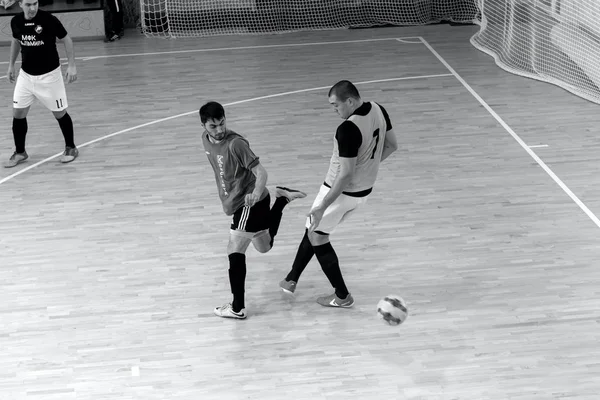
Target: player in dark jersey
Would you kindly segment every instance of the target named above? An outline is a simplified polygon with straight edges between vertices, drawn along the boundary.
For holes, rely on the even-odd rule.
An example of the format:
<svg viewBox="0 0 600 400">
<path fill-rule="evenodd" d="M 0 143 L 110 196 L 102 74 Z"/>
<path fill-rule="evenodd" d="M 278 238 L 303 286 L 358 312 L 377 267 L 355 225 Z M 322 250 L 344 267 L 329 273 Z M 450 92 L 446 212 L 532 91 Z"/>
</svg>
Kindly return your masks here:
<svg viewBox="0 0 600 400">
<path fill-rule="evenodd" d="M 11 45 L 10 58 L 7 75 L 10 82 L 16 81 L 13 98 L 13 116 L 12 129 L 16 149 L 5 166 L 11 168 L 28 159 L 28 155 L 25 149 L 26 136 L 28 127 L 26 118 L 30 108 L 36 98 L 53 113 L 63 134 L 65 142 L 65 150 L 61 157 L 61 162 L 66 163 L 73 161 L 79 154 L 74 142 L 73 122 L 67 111 L 68 104 L 56 42 L 57 38 L 64 43 L 68 61 L 66 77 L 68 83 L 75 82 L 77 74 L 72 40 L 62 24 L 55 16 L 38 8 L 38 0 L 18 0 L 23 12 L 10 19 L 13 38 Z M 22 57 L 21 69 L 17 78 L 15 70 L 15 63 L 20 50 Z"/>
<path fill-rule="evenodd" d="M 329 102 L 344 121 L 339 126 L 335 134 L 334 147 L 328 172 L 307 218 L 305 234 L 300 244 L 291 270 L 284 280 L 280 281 L 280 288 L 287 293 L 294 293 L 301 274 L 315 254 L 323 271 L 336 291 L 332 295 L 317 298 L 317 302 L 323 306 L 336 307 L 352 307 L 354 300 L 346 286 L 342 276 L 337 255 L 330 242 L 330 235 L 338 225 L 365 204 L 377 178 L 380 162 L 384 160 L 397 149 L 397 142 L 388 113 L 382 106 L 374 102 L 364 102 L 355 86 L 350 81 L 340 81 L 329 90 Z"/>
<path fill-rule="evenodd" d="M 229 277 L 233 298 L 232 302 L 213 309 L 216 316 L 243 319 L 247 316 L 244 300 L 246 268 L 245 253 L 251 242 L 259 253 L 266 253 L 271 249 L 281 221 L 283 209 L 292 200 L 307 197 L 304 192 L 277 186 L 275 203 L 270 208 L 270 194 L 266 187 L 267 179 L 267 172 L 251 149 L 247 140 L 240 135 L 226 128 L 225 112 L 223 106 L 216 102 L 208 102 L 201 107 L 199 111 L 202 126 L 205 130 L 201 136 L 207 157 L 213 169 L 219 195 L 225 214 L 233 217 L 230 229 L 230 235 L 227 251 L 229 262 Z"/>
</svg>

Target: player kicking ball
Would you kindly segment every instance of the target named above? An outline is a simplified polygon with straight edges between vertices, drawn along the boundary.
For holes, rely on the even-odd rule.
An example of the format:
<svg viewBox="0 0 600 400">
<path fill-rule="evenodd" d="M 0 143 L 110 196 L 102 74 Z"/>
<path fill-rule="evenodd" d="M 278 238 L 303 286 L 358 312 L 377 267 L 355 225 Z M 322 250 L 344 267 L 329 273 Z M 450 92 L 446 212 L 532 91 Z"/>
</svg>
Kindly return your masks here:
<svg viewBox="0 0 600 400">
<path fill-rule="evenodd" d="M 227 252 L 229 264 L 228 276 L 234 300 L 214 309 L 214 314 L 220 317 L 239 319 L 245 319 L 247 315 L 245 304 L 246 251 L 251 243 L 259 253 L 267 253 L 273 246 L 275 237 L 278 231 L 284 209 L 289 202 L 307 196 L 303 192 L 279 186 L 276 189 L 276 199 L 271 207 L 270 202 L 270 194 L 266 186 L 268 174 L 245 138 L 226 127 L 225 112 L 223 106 L 216 102 L 208 102 L 199 109 L 201 124 L 204 129 L 202 140 L 207 157 L 213 169 L 219 195 L 225 215 L 232 216 Z"/>
<path fill-rule="evenodd" d="M 7 77 L 12 84 L 16 81 L 13 97 L 13 117 L 12 128 L 15 145 L 15 151 L 4 167 L 11 168 L 27 160 L 28 155 L 25 149 L 26 136 L 28 127 L 26 118 L 32 104 L 37 99 L 52 112 L 59 125 L 65 140 L 65 150 L 60 159 L 65 164 L 77 159 L 78 151 L 74 143 L 73 121 L 67 111 L 68 106 L 65 86 L 56 44 L 56 38 L 64 43 L 68 61 L 66 77 L 68 83 L 74 82 L 77 78 L 73 42 L 63 25 L 55 16 L 38 8 L 38 0 L 20 0 L 19 4 L 23 11 L 11 19 L 12 39 Z M 20 51 L 22 58 L 22 64 L 18 77 L 15 71 L 15 63 Z"/>
<path fill-rule="evenodd" d="M 334 148 L 328 171 L 307 218 L 305 234 L 299 246 L 290 273 L 278 284 L 284 292 L 290 294 L 295 292 L 299 278 L 314 255 L 334 290 L 332 294 L 317 298 L 317 303 L 326 307 L 348 308 L 353 306 L 354 298 L 349 292 L 342 275 L 337 254 L 330 242 L 330 236 L 342 222 L 365 206 L 377 179 L 380 163 L 398 149 L 397 139 L 388 114 L 384 107 L 373 101 L 363 101 L 355 85 L 345 79 L 335 84 L 329 91 L 329 102 L 337 113 L 344 121 L 338 126 L 334 139 Z"/>
</svg>

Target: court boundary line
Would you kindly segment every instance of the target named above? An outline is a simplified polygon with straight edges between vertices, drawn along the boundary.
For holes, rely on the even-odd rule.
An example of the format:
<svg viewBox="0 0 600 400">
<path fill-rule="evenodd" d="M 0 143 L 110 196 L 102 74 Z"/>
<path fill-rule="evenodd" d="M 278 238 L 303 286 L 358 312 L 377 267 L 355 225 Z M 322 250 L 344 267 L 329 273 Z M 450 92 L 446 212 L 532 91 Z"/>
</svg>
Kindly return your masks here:
<svg viewBox="0 0 600 400">
<path fill-rule="evenodd" d="M 199 49 L 177 50 L 158 52 L 136 53 L 113 54 L 109 55 L 91 56 L 84 56 L 76 57 L 75 60 L 88 61 L 98 59 L 116 58 L 140 56 L 166 55 L 173 54 L 203 53 L 207 52 L 230 51 L 243 50 L 264 49 L 292 47 L 313 46 L 354 43 L 365 43 L 381 41 L 400 41 L 407 44 L 421 44 L 420 41 L 414 42 L 404 41 L 404 39 L 418 39 L 421 37 L 415 36 L 409 36 L 407 37 L 399 37 L 361 39 L 342 41 L 311 42 L 303 43 L 274 44 L 270 45 L 239 46 L 235 47 L 205 48 Z M 0 65 L 8 64 L 10 61 L 0 61 Z M 65 58 L 61 58 L 61 61 L 68 60 Z"/>
<path fill-rule="evenodd" d="M 76 147 L 79 149 L 89 146 L 93 144 L 122 134 L 167 121 L 181 117 L 190 115 L 198 112 L 197 108 L 196 110 L 190 111 L 151 121 L 102 136 L 79 145 Z M 330 86 L 317 87 L 277 93 L 231 102 L 222 105 L 226 106 L 231 106 L 284 96 L 321 90 L 328 90 Z M 399 81 L 406 80 L 427 79 L 441 77 L 448 77 L 453 75 L 446 72 L 446 74 L 423 75 L 415 76 L 390 78 L 357 82 L 353 83 L 356 85 L 364 85 L 376 83 Z M 0 180 L 0 185 L 5 183 L 30 170 L 48 162 L 62 155 L 62 151 L 39 161 L 15 172 L 1 179 Z"/>
<path fill-rule="evenodd" d="M 550 177 L 579 207 L 599 228 L 600 226 L 600 220 L 569 188 L 544 162 L 520 137 L 485 101 L 450 65 L 423 37 L 419 37 L 421 41 L 429 50 L 451 73 L 470 93 L 496 120 L 536 162 Z"/>
</svg>

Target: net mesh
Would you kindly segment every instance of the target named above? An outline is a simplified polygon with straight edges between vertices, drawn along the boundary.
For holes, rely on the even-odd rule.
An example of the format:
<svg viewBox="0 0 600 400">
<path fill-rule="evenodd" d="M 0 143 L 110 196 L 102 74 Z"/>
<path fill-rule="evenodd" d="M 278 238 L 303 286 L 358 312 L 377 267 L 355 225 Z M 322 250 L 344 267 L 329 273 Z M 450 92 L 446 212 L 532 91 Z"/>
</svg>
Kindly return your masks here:
<svg viewBox="0 0 600 400">
<path fill-rule="evenodd" d="M 481 13 L 480 31 L 472 37 L 471 44 L 494 57 L 499 66 L 512 73 L 552 83 L 593 102 L 600 103 L 600 1 L 596 0 L 478 0 Z"/>
<path fill-rule="evenodd" d="M 479 12 L 473 0 L 141 0 L 141 23 L 143 32 L 148 36 L 179 37 L 242 34 L 284 33 L 293 31 L 335 29 L 354 27 L 369 27 L 385 25 L 420 25 L 444 21 L 459 22 L 473 22 Z"/>
<path fill-rule="evenodd" d="M 190 37 L 239 34 L 283 33 L 296 31 L 367 27 L 386 25 L 421 25 L 445 21 L 480 24 L 480 29 L 470 40 L 474 46 L 494 57 L 499 66 L 512 73 L 556 84 L 590 101 L 600 103 L 600 0 L 140 0 L 142 30 L 147 36 L 170 37 Z"/>
</svg>

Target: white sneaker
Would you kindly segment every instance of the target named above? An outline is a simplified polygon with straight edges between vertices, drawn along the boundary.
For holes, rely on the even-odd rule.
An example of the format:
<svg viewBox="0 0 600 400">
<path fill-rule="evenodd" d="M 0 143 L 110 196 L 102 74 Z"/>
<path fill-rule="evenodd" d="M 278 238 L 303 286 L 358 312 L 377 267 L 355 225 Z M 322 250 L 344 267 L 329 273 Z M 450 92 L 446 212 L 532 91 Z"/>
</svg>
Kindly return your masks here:
<svg viewBox="0 0 600 400">
<path fill-rule="evenodd" d="M 233 310 L 231 302 L 226 304 L 220 307 L 216 307 L 214 310 L 214 314 L 220 317 L 227 318 L 244 319 L 248 316 L 247 315 L 245 308 L 236 313 Z"/>
</svg>

